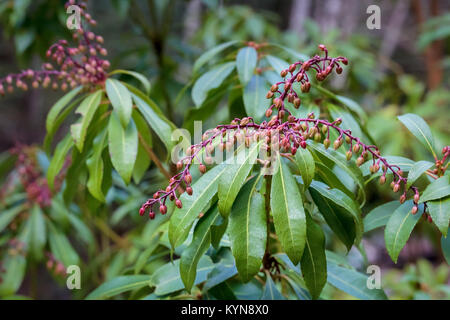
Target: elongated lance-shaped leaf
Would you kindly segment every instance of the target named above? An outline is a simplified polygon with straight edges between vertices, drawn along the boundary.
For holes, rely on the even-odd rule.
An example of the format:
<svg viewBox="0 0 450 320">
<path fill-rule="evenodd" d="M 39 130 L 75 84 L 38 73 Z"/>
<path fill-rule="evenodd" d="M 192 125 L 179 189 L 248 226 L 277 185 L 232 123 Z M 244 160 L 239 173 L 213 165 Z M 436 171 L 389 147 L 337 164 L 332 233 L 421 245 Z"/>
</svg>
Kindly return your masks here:
<svg viewBox="0 0 450 320">
<path fill-rule="evenodd" d="M 268 106 L 266 97 L 267 91 L 270 87 L 270 86 L 266 79 L 259 75 L 253 75 L 248 83 L 245 85 L 243 93 L 243 99 L 245 110 L 248 116 L 250 116 L 257 120 L 262 119 Z"/>
<path fill-rule="evenodd" d="M 17 215 L 23 211 L 26 207 L 25 205 L 18 205 L 6 210 L 2 209 L 2 211 L 0 215 L 0 232 L 2 232 L 12 221 Z"/>
<path fill-rule="evenodd" d="M 133 120 L 130 121 L 127 128 L 125 129 L 121 126 L 119 118 L 113 110 L 110 117 L 108 129 L 108 144 L 112 164 L 127 185 L 130 181 L 136 159 L 138 146 L 138 133 L 135 124 Z"/>
<path fill-rule="evenodd" d="M 186 290 L 191 291 L 193 285 L 195 281 L 197 270 L 197 266 L 199 261 L 202 256 L 210 246 L 211 240 L 211 227 L 219 216 L 217 206 L 212 206 L 204 216 L 200 220 L 195 227 L 192 243 L 183 251 L 180 260 L 180 272 L 181 278 L 185 286 Z"/>
<path fill-rule="evenodd" d="M 355 240 L 357 230 L 353 215 L 343 207 L 337 204 L 322 193 L 320 189 L 313 188 L 311 184 L 309 191 L 314 202 L 327 223 L 332 230 L 345 245 L 349 251 Z"/>
<path fill-rule="evenodd" d="M 413 185 L 416 180 L 427 170 L 431 168 L 434 164 L 432 162 L 426 161 L 421 161 L 414 163 L 413 167 L 409 170 L 406 188 L 409 189 L 409 187 Z"/>
<path fill-rule="evenodd" d="M 193 192 L 192 196 L 187 195 L 187 193 L 183 193 L 180 198 L 184 207 L 175 210 L 170 220 L 169 231 L 169 239 L 172 246 L 177 247 L 185 241 L 193 223 L 201 212 L 205 209 L 211 199 L 217 194 L 219 177 L 227 170 L 227 165 L 221 164 L 211 169 L 198 179 L 192 186 Z"/>
<path fill-rule="evenodd" d="M 403 115 L 397 117 L 415 137 L 432 153 L 435 158 L 437 158 L 436 153 L 434 138 L 429 127 L 425 121 L 419 116 L 415 114 L 410 113 Z"/>
<path fill-rule="evenodd" d="M 238 150 L 236 155 L 223 164 L 227 166 L 227 174 L 220 176 L 218 190 L 218 196 L 219 200 L 218 205 L 219 211 L 223 217 L 227 218 L 238 193 L 248 176 L 252 168 L 256 161 L 262 141 L 252 144 L 250 148 L 242 148 Z"/>
<path fill-rule="evenodd" d="M 82 152 L 88 128 L 100 104 L 102 98 L 103 92 L 99 90 L 85 98 L 75 112 L 81 115 L 81 117 L 79 121 L 71 126 L 71 133 L 77 147 L 80 152 Z"/>
<path fill-rule="evenodd" d="M 145 88 L 145 92 L 147 95 L 149 94 L 151 89 L 151 85 L 148 79 L 143 75 L 137 72 L 133 71 L 118 69 L 110 73 L 109 75 L 120 74 L 125 74 L 133 77 L 139 81 L 140 81 L 144 88 Z"/>
<path fill-rule="evenodd" d="M 441 247 L 443 255 L 448 265 L 449 264 L 450 266 L 450 237 L 447 236 L 447 237 L 442 236 L 441 239 Z"/>
<path fill-rule="evenodd" d="M 46 122 L 46 128 L 47 132 L 52 132 L 53 130 L 53 126 L 55 125 L 55 121 L 64 108 L 68 105 L 75 96 L 81 91 L 82 87 L 80 86 L 79 86 L 67 93 L 54 104 L 49 111 L 47 115 Z"/>
<path fill-rule="evenodd" d="M 420 205 L 418 211 L 414 216 L 411 212 L 413 205 L 413 200 L 408 200 L 400 206 L 394 212 L 390 218 L 386 226 L 385 231 L 385 237 L 386 247 L 389 254 L 393 261 L 396 263 L 399 255 L 404 246 L 409 238 L 412 231 L 422 215 L 423 209 L 423 205 Z"/>
<path fill-rule="evenodd" d="M 139 112 L 133 109 L 132 117 L 136 125 L 138 132 L 139 139 L 138 150 L 136 161 L 133 172 L 133 179 L 136 184 L 140 182 L 150 165 L 151 161 L 150 157 L 148 156 L 147 149 L 149 147 L 151 148 L 153 144 L 152 140 L 152 136 L 149 127 L 147 123 Z"/>
<path fill-rule="evenodd" d="M 131 118 L 132 110 L 132 102 L 131 95 L 126 86 L 119 81 L 111 78 L 106 80 L 105 88 L 109 99 L 114 109 L 119 116 L 120 122 L 122 124 L 123 128 L 127 128 L 129 122 Z"/>
<path fill-rule="evenodd" d="M 236 262 L 236 266 L 241 277 L 242 281 L 246 282 L 250 280 L 259 272 L 264 254 L 267 238 L 267 226 L 264 197 L 260 193 L 257 188 L 262 176 L 260 175 L 248 181 L 242 189 L 236 200 L 229 218 L 229 229 L 228 233 L 231 241 L 232 252 Z"/>
<path fill-rule="evenodd" d="M 71 265 L 77 265 L 79 262 L 79 256 L 70 243 L 66 235 L 59 230 L 48 220 L 47 221 L 48 231 L 48 235 L 49 239 L 50 249 L 55 258 L 63 263 L 63 265 L 67 267 Z"/>
<path fill-rule="evenodd" d="M 286 164 L 283 163 L 280 155 L 278 153 L 277 165 L 276 170 L 272 178 L 271 189 L 271 209 L 274 221 L 275 229 L 283 249 L 293 263 L 297 264 L 300 260 L 302 256 L 305 244 L 306 236 L 306 222 L 302 199 L 300 192 L 295 179 Z"/>
<path fill-rule="evenodd" d="M 47 180 L 49 188 L 52 189 L 54 188 L 54 182 L 55 178 L 63 167 L 67 154 L 74 144 L 72 137 L 68 134 L 64 139 L 59 142 L 56 148 L 53 156 L 47 171 Z"/>
<path fill-rule="evenodd" d="M 325 236 L 320 226 L 315 223 L 308 213 L 306 214 L 307 230 L 306 228 L 307 234 L 305 247 L 300 264 L 302 272 L 307 288 L 313 299 L 317 299 L 319 297 L 322 290 L 327 281 L 327 265 L 325 251 Z"/>
<path fill-rule="evenodd" d="M 363 230 L 363 225 L 362 220 L 361 211 L 357 203 L 340 190 L 331 188 L 325 184 L 321 182 L 317 181 L 313 181 L 310 187 L 318 192 L 336 205 L 344 209 L 347 213 L 351 215 L 355 226 L 355 244 L 359 244 L 362 236 Z"/>
<path fill-rule="evenodd" d="M 285 298 L 278 289 L 269 274 L 267 276 L 266 282 L 263 293 L 261 299 L 262 300 L 285 300 Z"/>
<path fill-rule="evenodd" d="M 257 63 L 257 59 L 258 59 L 256 50 L 252 47 L 244 47 L 238 51 L 236 58 L 236 65 L 239 78 L 242 85 L 244 85 L 250 81 L 256 67 Z"/>
<path fill-rule="evenodd" d="M 221 52 L 239 42 L 240 41 L 234 40 L 232 41 L 226 42 L 219 45 L 205 52 L 195 61 L 193 69 L 193 73 L 197 73 L 201 67 L 207 63 L 215 56 Z"/>
<path fill-rule="evenodd" d="M 438 227 L 442 234 L 446 237 L 448 232 L 450 217 L 450 196 L 447 197 L 427 202 L 428 210 L 431 217 L 434 223 Z"/>
<path fill-rule="evenodd" d="M 29 220 L 30 226 L 29 244 L 30 250 L 33 256 L 38 260 L 42 258 L 43 254 L 43 248 L 46 242 L 46 230 L 44 214 L 42 210 L 36 203 L 31 210 L 31 216 Z"/>
<path fill-rule="evenodd" d="M 313 157 L 308 149 L 299 148 L 296 153 L 295 156 L 295 163 L 297 166 L 300 172 L 300 174 L 303 180 L 304 186 L 305 189 L 309 187 L 310 183 L 311 183 L 315 173 L 315 162 Z"/>
<path fill-rule="evenodd" d="M 145 287 L 149 287 L 151 284 L 151 275 L 126 275 L 116 277 L 108 281 L 103 283 L 86 297 L 87 300 L 100 300 L 110 298 L 119 294 L 133 290 Z"/>
<path fill-rule="evenodd" d="M 368 232 L 375 229 L 386 225 L 389 219 L 394 212 L 400 205 L 399 200 L 395 200 L 390 202 L 383 204 L 375 208 L 366 215 L 363 220 L 364 232 Z"/>
<path fill-rule="evenodd" d="M 419 203 L 422 203 L 427 201 L 439 199 L 447 196 L 450 195 L 450 176 L 446 175 L 441 177 L 429 184 L 422 194 L 420 198 Z"/>
<path fill-rule="evenodd" d="M 92 196 L 94 196 L 98 201 L 104 202 L 104 196 L 102 190 L 102 186 L 104 166 L 102 155 L 103 149 L 105 148 L 107 140 L 107 135 L 108 131 L 105 129 L 94 139 L 93 144 L 93 153 L 91 157 L 87 159 L 86 163 L 88 170 L 89 174 L 89 178 L 87 183 L 87 187 Z"/>
</svg>

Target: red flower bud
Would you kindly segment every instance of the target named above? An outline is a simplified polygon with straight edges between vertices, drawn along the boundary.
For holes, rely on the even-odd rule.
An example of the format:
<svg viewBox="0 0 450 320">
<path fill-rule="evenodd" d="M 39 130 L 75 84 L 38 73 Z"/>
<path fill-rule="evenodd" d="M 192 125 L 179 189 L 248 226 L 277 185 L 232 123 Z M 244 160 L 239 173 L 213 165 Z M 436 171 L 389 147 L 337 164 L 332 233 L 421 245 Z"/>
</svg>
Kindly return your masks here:
<svg viewBox="0 0 450 320">
<path fill-rule="evenodd" d="M 178 198 L 175 203 L 176 206 L 181 209 L 182 207 L 182 203 Z"/>
</svg>

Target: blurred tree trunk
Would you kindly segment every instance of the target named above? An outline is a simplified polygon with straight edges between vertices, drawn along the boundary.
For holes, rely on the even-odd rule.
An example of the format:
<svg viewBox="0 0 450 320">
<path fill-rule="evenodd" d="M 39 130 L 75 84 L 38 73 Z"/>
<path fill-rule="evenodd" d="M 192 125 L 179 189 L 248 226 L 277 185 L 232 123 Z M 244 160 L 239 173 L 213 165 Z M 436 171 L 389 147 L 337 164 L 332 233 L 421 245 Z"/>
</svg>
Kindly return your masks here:
<svg viewBox="0 0 450 320">
<path fill-rule="evenodd" d="M 311 0 L 294 0 L 292 4 L 291 12 L 289 20 L 289 30 L 293 31 L 299 35 L 299 37 L 304 38 L 303 27 L 305 20 L 309 17 L 310 13 L 311 5 Z"/>
<path fill-rule="evenodd" d="M 425 55 L 425 63 L 427 71 L 427 84 L 430 89 L 434 89 L 440 85 L 443 79 L 443 70 L 441 62 L 442 62 L 443 50 L 443 43 L 441 39 L 437 41 L 433 41 L 425 50 L 424 57 Z M 416 20 L 420 31 L 423 27 L 424 22 L 425 23 L 427 18 L 420 0 L 413 0 L 413 9 Z M 428 5 L 429 16 L 435 17 L 439 16 L 439 6 L 437 0 L 431 0 L 426 2 L 429 6 Z"/>
<path fill-rule="evenodd" d="M 185 41 L 189 41 L 197 31 L 199 29 L 201 21 L 201 0 L 192 0 L 187 4 L 186 13 L 186 17 L 184 23 L 184 39 Z"/>
</svg>

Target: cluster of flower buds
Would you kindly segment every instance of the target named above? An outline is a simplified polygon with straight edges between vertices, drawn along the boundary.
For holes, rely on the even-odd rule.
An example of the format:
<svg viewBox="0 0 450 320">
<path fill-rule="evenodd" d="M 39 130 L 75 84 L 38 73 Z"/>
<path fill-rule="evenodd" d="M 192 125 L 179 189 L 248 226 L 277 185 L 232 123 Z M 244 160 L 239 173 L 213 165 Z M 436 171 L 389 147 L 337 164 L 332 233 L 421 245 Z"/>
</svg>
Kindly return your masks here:
<svg viewBox="0 0 450 320">
<path fill-rule="evenodd" d="M 30 86 L 34 88 L 42 87 L 45 88 L 50 87 L 55 90 L 60 89 L 64 91 L 69 88 L 73 88 L 79 85 L 87 87 L 93 87 L 99 84 L 103 84 L 107 77 L 107 71 L 110 66 L 110 62 L 105 58 L 107 51 L 103 46 L 104 38 L 86 29 L 87 25 L 95 26 L 96 23 L 86 11 L 87 6 L 85 0 L 78 3 L 74 0 L 71 0 L 66 3 L 66 7 L 76 4 L 80 9 L 80 15 L 83 19 L 86 25 L 82 26 L 74 32 L 73 37 L 76 44 L 72 46 L 65 40 L 60 40 L 51 46 L 47 51 L 47 58 L 51 59 L 53 63 L 45 63 L 41 70 L 25 70 L 16 74 L 12 74 L 0 79 L 0 95 L 13 92 L 15 87 L 26 91 Z"/>
<path fill-rule="evenodd" d="M 376 146 L 364 144 L 359 138 L 352 135 L 351 131 L 340 128 L 343 119 L 339 118 L 331 122 L 316 118 L 312 112 L 305 118 L 296 118 L 285 106 L 286 100 L 297 108 L 302 104 L 297 94 L 293 89 L 293 83 L 298 82 L 303 92 L 308 92 L 311 85 L 306 71 L 315 70 L 317 81 L 323 81 L 336 67 L 336 71 L 339 75 L 342 71 L 341 63 L 345 65 L 349 63 L 345 57 L 332 58 L 328 57 L 328 51 L 324 45 L 319 45 L 319 49 L 325 53 L 325 57 L 316 56 L 305 62 L 299 61 L 280 73 L 284 81 L 274 84 L 268 93 L 266 98 L 273 99 L 273 104 L 267 109 L 266 116 L 271 119 L 258 124 L 254 123 L 252 118 L 235 119 L 228 125 L 220 125 L 213 129 L 205 132 L 201 143 L 191 146 L 186 155 L 177 165 L 179 173 L 170 179 L 170 183 L 166 190 L 160 190 L 139 209 L 142 216 L 149 208 L 151 218 L 156 217 L 152 207 L 158 204 L 162 215 L 167 212 L 166 199 L 174 200 L 177 207 L 182 208 L 181 200 L 177 196 L 177 191 L 182 191 L 182 184 L 186 186 L 186 193 L 192 195 L 192 177 L 190 169 L 194 161 L 200 159 L 201 152 L 205 152 L 204 163 L 211 164 L 211 156 L 217 146 L 222 151 L 232 151 L 235 145 L 244 143 L 247 148 L 254 143 L 262 140 L 261 148 L 267 152 L 269 158 L 274 149 L 282 156 L 289 158 L 296 154 L 298 148 L 306 149 L 309 139 L 323 144 L 326 150 L 331 146 L 330 131 L 334 130 L 338 136 L 332 145 L 335 150 L 347 145 L 346 157 L 349 162 L 355 155 L 357 167 L 372 159 L 370 167 L 371 173 L 377 173 L 381 170 L 380 184 L 385 184 L 388 172 L 393 175 L 392 189 L 396 192 L 404 189 L 399 201 L 403 203 L 406 199 L 407 187 L 407 180 L 399 166 L 389 164 Z M 412 186 L 408 188 L 414 192 L 414 206 L 411 213 L 415 214 L 418 210 L 419 193 L 416 187 Z M 262 165 L 267 166 L 269 159 L 257 159 Z M 206 166 L 202 162 L 199 167 L 200 172 L 205 172 Z M 277 109 L 277 114 L 272 116 L 272 109 Z M 284 89 L 279 90 L 282 84 Z"/>
<path fill-rule="evenodd" d="M 28 200 L 31 203 L 37 203 L 41 208 L 45 208 L 51 206 L 51 193 L 46 180 L 37 162 L 37 150 L 35 147 L 21 146 L 17 146 L 10 150 L 11 154 L 17 155 L 16 169 L 19 175 L 19 179 L 27 194 Z M 60 177 L 58 177 L 57 181 L 62 181 Z M 66 171 L 63 168 L 61 175 Z M 59 182 L 57 186 L 61 186 Z"/>
<path fill-rule="evenodd" d="M 47 261 L 46 262 L 46 266 L 48 270 L 53 272 L 56 276 L 59 276 L 64 277 L 66 274 L 66 269 L 63 263 L 54 258 L 53 254 L 49 252 L 46 252 Z"/>
</svg>

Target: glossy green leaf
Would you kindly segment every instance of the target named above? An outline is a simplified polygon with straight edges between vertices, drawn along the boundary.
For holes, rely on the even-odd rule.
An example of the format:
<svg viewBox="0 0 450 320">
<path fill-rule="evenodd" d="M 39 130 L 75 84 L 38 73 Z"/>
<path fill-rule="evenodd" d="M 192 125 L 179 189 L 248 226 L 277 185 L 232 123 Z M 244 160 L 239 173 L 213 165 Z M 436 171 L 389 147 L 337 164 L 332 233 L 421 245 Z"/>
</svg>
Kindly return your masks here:
<svg viewBox="0 0 450 320">
<path fill-rule="evenodd" d="M 271 209 L 274 221 L 275 229 L 283 250 L 294 264 L 298 263 L 302 256 L 305 244 L 306 236 L 306 223 L 305 214 L 303 206 L 302 195 L 301 195 L 295 179 L 286 165 L 282 161 L 281 157 L 278 155 L 275 172 L 272 177 L 271 192 Z"/>
<path fill-rule="evenodd" d="M 239 78 L 242 85 L 244 85 L 248 83 L 253 75 L 255 69 L 257 65 L 258 57 L 257 51 L 252 47 L 244 47 L 238 51 L 236 58 L 236 65 Z"/>
<path fill-rule="evenodd" d="M 441 246 L 444 257 L 448 264 L 450 265 L 450 237 L 447 236 L 447 237 L 442 236 L 441 239 Z"/>
<path fill-rule="evenodd" d="M 368 232 L 375 229 L 386 225 L 388 221 L 391 216 L 400 205 L 399 200 L 396 200 L 383 204 L 375 208 L 366 215 L 363 220 L 364 228 L 364 232 Z"/>
<path fill-rule="evenodd" d="M 355 237 L 355 244 L 359 244 L 362 236 L 363 228 L 361 212 L 357 203 L 340 190 L 330 188 L 325 184 L 317 181 L 313 181 L 309 190 L 319 192 L 321 196 L 327 199 L 326 204 L 320 201 L 317 195 L 313 196 L 314 202 L 317 198 L 320 204 L 317 203 L 319 210 L 324 216 L 327 223 L 332 221 L 336 225 L 334 230 L 330 225 L 334 232 L 338 231 L 342 235 L 346 234 L 350 236 L 346 240 L 352 239 L 354 230 Z M 347 223 L 347 217 L 350 215 L 353 221 L 353 231 L 349 232 L 348 229 L 346 233 L 343 229 L 348 228 Z M 334 209 L 336 215 L 333 215 L 333 211 L 331 210 L 325 213 L 327 207 Z"/>
<path fill-rule="evenodd" d="M 156 234 L 150 241 L 150 243 L 146 244 L 147 246 L 145 250 L 140 254 L 137 260 L 134 268 L 134 272 L 135 274 L 139 274 L 145 266 L 149 259 L 160 243 L 160 234 Z"/>
<path fill-rule="evenodd" d="M 315 159 L 315 166 L 316 176 L 315 174 L 316 179 L 318 178 L 326 184 L 332 188 L 341 190 L 342 191 L 351 198 L 354 199 L 355 195 L 352 191 L 348 189 L 330 168 L 329 168 L 319 160 Z"/>
<path fill-rule="evenodd" d="M 48 228 L 48 235 L 49 239 L 50 249 L 55 259 L 62 262 L 65 267 L 72 265 L 79 265 L 79 257 L 78 255 L 70 243 L 66 235 L 56 228 L 49 221 L 47 222 Z"/>
<path fill-rule="evenodd" d="M 419 210 L 414 216 L 411 212 L 413 205 L 412 200 L 408 200 L 397 208 L 389 219 L 386 225 L 385 232 L 385 237 L 386 247 L 389 254 L 393 261 L 396 263 L 399 255 L 404 246 L 409 238 L 412 231 L 422 215 L 423 208 L 422 204 L 419 208 Z"/>
<path fill-rule="evenodd" d="M 154 293 L 159 296 L 165 295 L 174 292 L 184 289 L 184 285 L 181 279 L 179 270 L 180 266 L 180 259 L 177 259 L 162 266 L 156 270 L 153 274 L 151 281 L 156 288 Z M 215 266 L 211 260 L 211 258 L 205 255 L 203 255 L 200 260 L 197 267 L 197 273 L 194 284 L 195 285 L 205 281 L 209 273 L 213 270 Z"/>
<path fill-rule="evenodd" d="M 153 147 L 151 132 L 147 124 L 139 112 L 133 110 L 132 117 L 136 125 L 138 133 L 139 139 L 138 150 L 134 167 L 133 172 L 133 179 L 135 183 L 139 183 L 148 169 L 151 163 L 151 160 L 146 150 L 146 147 Z"/>
<path fill-rule="evenodd" d="M 219 213 L 216 206 L 213 206 L 199 221 L 195 227 L 192 241 L 188 247 L 183 252 L 180 259 L 180 275 L 186 289 L 190 292 L 195 281 L 197 270 L 197 266 L 199 261 L 202 256 L 210 246 L 211 240 L 211 234 L 210 229 L 218 217 Z"/>
<path fill-rule="evenodd" d="M 385 292 L 381 289 L 369 289 L 367 285 L 368 276 L 351 269 L 346 268 L 338 266 L 333 263 L 328 263 L 328 282 L 335 287 L 357 298 L 364 300 L 386 300 L 387 298 Z"/>
<path fill-rule="evenodd" d="M 267 237 L 267 227 L 264 196 L 257 190 L 257 186 L 263 176 L 260 175 L 252 179 L 245 184 L 236 200 L 229 218 L 229 230 L 228 232 L 231 242 L 232 253 L 236 262 L 236 266 L 242 281 L 247 282 L 251 280 L 259 271 L 261 267 L 262 259 L 264 255 Z"/>
<path fill-rule="evenodd" d="M 217 193 L 218 187 L 218 183 L 221 175 L 228 167 L 224 165 L 218 165 L 207 172 L 194 183 L 192 185 L 193 193 L 191 197 L 184 192 L 179 199 L 182 201 L 183 207 L 180 209 L 175 209 L 174 213 L 170 220 L 169 233 L 170 244 L 174 247 L 176 247 L 183 243 L 186 238 L 193 223 L 212 198 Z"/>
<path fill-rule="evenodd" d="M 425 121 L 419 116 L 415 114 L 410 113 L 403 115 L 397 117 L 413 135 L 432 153 L 436 159 L 435 145 L 434 138 L 429 127 Z"/>
<path fill-rule="evenodd" d="M 275 285 L 275 284 L 270 276 L 267 276 L 266 283 L 264 287 L 264 290 L 262 295 L 261 300 L 285 300 L 285 297 L 283 296 Z"/>
<path fill-rule="evenodd" d="M 47 181 L 50 189 L 54 189 L 54 181 L 56 177 L 59 173 L 61 169 L 62 169 L 68 153 L 70 149 L 74 146 L 73 139 L 69 133 L 64 139 L 59 142 L 56 148 L 47 171 Z"/>
<path fill-rule="evenodd" d="M 138 147 L 138 133 L 134 121 L 130 121 L 126 130 L 122 127 L 118 116 L 113 111 L 110 117 L 108 129 L 108 137 L 109 153 L 111 157 L 111 161 L 114 167 L 127 185 L 130 181 L 136 159 Z"/>
<path fill-rule="evenodd" d="M 43 256 L 43 248 L 46 242 L 46 228 L 44 214 L 41 208 L 36 204 L 35 204 L 31 210 L 30 225 L 30 239 L 29 243 L 31 252 L 36 259 L 41 259 Z"/>
<path fill-rule="evenodd" d="M 245 85 L 243 94 L 243 98 L 245 110 L 247 114 L 255 119 L 262 119 L 269 104 L 269 102 L 266 98 L 266 95 L 269 88 L 269 85 L 265 78 L 258 75 L 253 75 L 249 82 Z"/>
<path fill-rule="evenodd" d="M 297 166 L 300 172 L 300 174 L 303 180 L 304 186 L 305 189 L 309 187 L 310 183 L 311 183 L 315 173 L 315 162 L 313 157 L 309 151 L 308 149 L 299 148 L 296 153 L 294 159 Z"/>
<path fill-rule="evenodd" d="M 101 202 L 104 202 L 105 200 L 102 190 L 102 186 L 104 167 L 102 156 L 103 149 L 105 148 L 107 140 L 107 135 L 108 131 L 104 130 L 94 139 L 92 149 L 93 147 L 93 153 L 91 157 L 87 159 L 86 163 L 88 170 L 89 174 L 89 178 L 87 182 L 87 187 L 89 191 L 95 198 Z"/>
<path fill-rule="evenodd" d="M 75 144 L 80 152 L 82 152 L 88 128 L 97 110 L 100 105 L 103 93 L 100 89 L 87 97 L 81 102 L 80 106 L 76 109 L 75 113 L 82 115 L 80 119 L 77 123 L 71 125 L 71 133 L 74 140 Z"/>
<path fill-rule="evenodd" d="M 269 64 L 279 75 L 283 70 L 288 69 L 289 65 L 290 64 L 281 59 L 271 55 L 268 55 L 265 57 Z"/>
<path fill-rule="evenodd" d="M 126 275 L 116 277 L 108 281 L 103 283 L 86 297 L 87 300 L 101 300 L 110 298 L 125 292 L 142 288 L 151 285 L 151 275 Z"/>
<path fill-rule="evenodd" d="M 47 115 L 46 122 L 46 128 L 47 132 L 52 132 L 54 129 L 55 124 L 58 117 L 63 110 L 81 90 L 83 86 L 79 86 L 67 93 L 54 104 L 50 109 Z"/>
<path fill-rule="evenodd" d="M 239 41 L 235 40 L 223 43 L 203 53 L 195 62 L 193 68 L 193 73 L 197 73 L 201 67 L 207 63 L 215 56 L 221 52 L 239 42 Z"/>
<path fill-rule="evenodd" d="M 8 255 L 2 257 L 2 268 L 6 271 L 2 273 L 2 280 L 0 283 L 0 297 L 4 297 L 15 294 L 19 289 L 21 285 L 25 275 L 26 267 L 26 258 L 22 255 L 19 254 L 15 255 Z"/>
<path fill-rule="evenodd" d="M 322 290 L 327 281 L 327 265 L 325 251 L 325 236 L 320 226 L 315 223 L 308 213 L 306 216 L 307 228 L 306 227 L 307 234 L 305 248 L 300 263 L 302 272 L 307 288 L 313 299 L 317 299 L 319 297 Z"/>
<path fill-rule="evenodd" d="M 123 128 L 127 128 L 129 122 L 131 118 L 132 110 L 132 102 L 131 95 L 126 86 L 119 81 L 111 78 L 107 78 L 105 86 L 106 92 L 111 103 L 120 120 L 121 125 L 122 124 Z"/>
<path fill-rule="evenodd" d="M 109 74 L 111 75 L 120 74 L 124 74 L 129 75 L 137 79 L 142 84 L 145 89 L 145 93 L 148 95 L 149 94 L 151 89 L 151 85 L 148 79 L 143 75 L 137 72 L 133 71 L 118 69 L 119 70 L 115 70 Z"/>
<path fill-rule="evenodd" d="M 422 203 L 428 201 L 442 198 L 447 196 L 450 195 L 450 177 L 449 175 L 445 175 L 429 184 L 420 197 L 420 201 L 418 202 Z"/>
<path fill-rule="evenodd" d="M 426 161 L 421 161 L 414 163 L 413 167 L 410 170 L 408 176 L 407 184 L 406 188 L 409 189 L 409 187 L 413 185 L 416 180 L 427 170 L 431 168 L 434 164 L 432 162 Z"/>
<path fill-rule="evenodd" d="M 262 141 L 252 144 L 249 149 L 245 148 L 238 150 L 236 155 L 229 160 L 223 165 L 227 166 L 227 174 L 221 175 L 218 187 L 218 199 L 219 197 L 218 205 L 219 211 L 224 218 L 228 217 L 234 202 L 239 192 L 247 178 L 253 166 L 256 162 Z"/>
<path fill-rule="evenodd" d="M 236 65 L 235 61 L 232 61 L 219 65 L 215 67 L 211 70 L 202 75 L 195 83 L 192 90 L 192 98 L 196 106 L 200 107 L 206 99 L 209 91 L 218 88 L 231 73 L 235 69 Z"/>
<path fill-rule="evenodd" d="M 132 92 L 132 97 L 139 111 L 152 129 L 165 145 L 167 150 L 170 152 L 177 141 L 172 141 L 172 132 L 177 128 L 171 121 L 166 118 L 159 108 L 151 99 L 146 96 L 141 92 L 135 88 L 127 84 L 128 89 Z"/>
<path fill-rule="evenodd" d="M 448 227 L 449 229 L 450 215 L 450 197 L 449 196 L 436 200 L 428 201 L 427 204 L 429 213 L 434 223 L 439 229 L 444 236 L 447 237 Z"/>
</svg>

